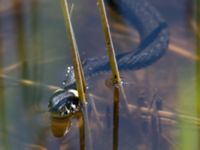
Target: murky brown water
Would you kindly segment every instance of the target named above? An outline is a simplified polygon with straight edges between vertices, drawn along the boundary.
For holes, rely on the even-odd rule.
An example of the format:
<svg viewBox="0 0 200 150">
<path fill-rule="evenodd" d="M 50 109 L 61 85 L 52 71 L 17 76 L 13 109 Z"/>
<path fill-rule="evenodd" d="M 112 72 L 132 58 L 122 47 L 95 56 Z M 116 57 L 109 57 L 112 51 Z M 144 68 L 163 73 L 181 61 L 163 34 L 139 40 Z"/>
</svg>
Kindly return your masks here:
<svg viewBox="0 0 200 150">
<path fill-rule="evenodd" d="M 142 113 L 146 110 L 148 115 L 149 109 L 141 110 L 134 108 L 142 102 L 143 104 L 149 106 L 155 95 L 163 100 L 163 110 L 177 115 L 181 114 L 196 117 L 195 103 L 196 95 L 196 74 L 195 65 L 197 60 L 196 51 L 196 41 L 194 24 L 195 20 L 193 10 L 194 2 L 187 0 L 169 0 L 167 1 L 155 0 L 150 1 L 159 11 L 167 21 L 170 29 L 170 42 L 169 49 L 162 59 L 149 67 L 136 71 L 122 72 L 122 77 L 126 84 L 124 88 L 129 105 L 130 112 L 125 111 L 122 104 L 113 103 L 113 99 L 119 98 L 123 102 L 122 93 L 117 90 L 105 85 L 106 81 L 110 78 L 110 73 L 97 76 L 88 80 L 89 89 L 88 93 L 93 95 L 89 97 L 88 112 L 88 120 L 85 125 L 85 141 L 83 134 L 83 129 L 79 128 L 81 115 L 72 120 L 72 125 L 69 132 L 63 138 L 56 138 L 53 134 L 51 128 L 51 121 L 48 112 L 48 98 L 52 95 L 52 90 L 60 86 L 64 78 L 65 70 L 71 63 L 70 52 L 64 25 L 64 21 L 59 1 L 49 0 L 1 0 L 0 5 L 0 119 L 0 149 L 10 150 L 35 149 L 47 149 L 51 150 L 60 149 L 66 149 L 73 150 L 80 149 L 80 144 L 86 145 L 86 149 L 92 148 L 95 150 L 105 149 L 106 150 L 114 149 L 131 150 L 146 150 L 161 149 L 165 150 L 178 149 L 188 150 L 189 149 L 197 150 L 197 126 L 189 123 L 190 125 L 184 123 L 184 119 L 180 120 L 167 116 L 168 120 L 161 120 L 161 128 L 153 122 L 160 122 L 155 113 L 151 117 Z M 82 59 L 106 54 L 102 29 L 97 7 L 96 1 L 88 0 L 81 1 L 75 0 L 72 14 L 72 18 L 74 29 Z M 112 10 L 109 9 L 110 21 L 114 43 L 117 52 L 127 51 L 131 50 L 138 45 L 139 39 L 136 31 L 123 23 L 121 18 Z M 65 126 L 69 123 L 60 121 L 56 122 L 54 120 L 54 125 Z M 92 106 L 92 101 L 94 101 L 97 113 Z M 194 119 L 187 119 L 194 123 Z M 156 149 L 154 145 L 160 145 Z M 162 128 L 158 131 L 154 129 Z M 199 120 L 195 121 L 199 124 Z"/>
</svg>

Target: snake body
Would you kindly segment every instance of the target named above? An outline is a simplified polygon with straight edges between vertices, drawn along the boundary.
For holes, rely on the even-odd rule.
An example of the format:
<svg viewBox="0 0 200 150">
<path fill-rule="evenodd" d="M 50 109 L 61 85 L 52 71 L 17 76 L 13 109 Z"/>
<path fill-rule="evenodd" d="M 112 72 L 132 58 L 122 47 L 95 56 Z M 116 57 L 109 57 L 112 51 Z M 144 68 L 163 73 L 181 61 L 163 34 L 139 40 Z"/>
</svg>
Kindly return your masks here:
<svg viewBox="0 0 200 150">
<path fill-rule="evenodd" d="M 110 0 L 109 3 L 117 7 L 121 14 L 130 24 L 136 28 L 140 35 L 141 41 L 138 47 L 132 51 L 124 53 L 118 54 L 116 56 L 117 63 L 120 71 L 129 70 L 135 70 L 143 68 L 152 64 L 161 58 L 166 51 L 168 44 L 169 40 L 168 29 L 167 25 L 165 21 L 156 10 L 156 9 L 149 4 L 149 3 L 144 0 Z M 96 58 L 90 58 L 85 60 L 83 65 L 83 69 L 85 74 L 86 79 L 88 79 L 92 76 L 99 74 L 101 72 L 106 72 L 110 70 L 110 65 L 109 61 L 108 56 L 104 56 Z M 65 90 L 66 89 L 75 87 L 75 81 L 73 68 L 69 68 L 67 74 Z"/>
<path fill-rule="evenodd" d="M 137 48 L 129 52 L 123 53 L 116 55 L 117 63 L 120 71 L 129 70 L 135 70 L 143 68 L 152 64 L 160 59 L 166 51 L 168 45 L 169 37 L 168 32 L 168 28 L 166 23 L 155 8 L 150 5 L 147 1 L 143 0 L 107 0 L 107 2 L 113 6 L 117 7 L 120 13 L 132 26 L 136 28 L 140 35 L 141 42 Z M 110 69 L 110 65 L 109 61 L 108 56 L 104 56 L 97 58 L 91 58 L 86 60 L 83 64 L 83 68 L 85 75 L 86 79 L 88 79 L 92 76 L 99 74 L 101 72 L 108 72 Z M 64 88 L 66 92 L 70 89 L 76 89 L 74 72 L 73 67 L 68 67 L 66 77 L 66 84 Z M 54 102 L 50 102 L 49 109 L 50 111 L 54 110 L 54 114 L 57 112 L 61 113 L 66 104 L 67 97 L 64 99 L 57 99 L 54 101 L 59 101 L 59 105 L 53 103 Z"/>
</svg>

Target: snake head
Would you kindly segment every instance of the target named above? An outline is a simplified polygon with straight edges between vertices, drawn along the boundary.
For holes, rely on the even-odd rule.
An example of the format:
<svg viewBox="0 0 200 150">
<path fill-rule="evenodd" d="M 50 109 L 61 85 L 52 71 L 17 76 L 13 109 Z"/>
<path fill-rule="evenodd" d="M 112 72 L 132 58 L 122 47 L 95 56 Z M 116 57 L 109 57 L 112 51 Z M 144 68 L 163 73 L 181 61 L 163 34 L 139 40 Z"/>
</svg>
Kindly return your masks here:
<svg viewBox="0 0 200 150">
<path fill-rule="evenodd" d="M 77 112 L 80 111 L 81 105 L 78 95 L 78 92 L 76 90 L 72 89 L 67 90 L 67 91 L 63 89 L 60 89 L 56 91 L 55 92 L 51 97 L 49 101 L 49 105 L 48 106 L 50 114 L 51 112 L 51 117 L 58 118 L 63 118 L 71 116 Z"/>
</svg>

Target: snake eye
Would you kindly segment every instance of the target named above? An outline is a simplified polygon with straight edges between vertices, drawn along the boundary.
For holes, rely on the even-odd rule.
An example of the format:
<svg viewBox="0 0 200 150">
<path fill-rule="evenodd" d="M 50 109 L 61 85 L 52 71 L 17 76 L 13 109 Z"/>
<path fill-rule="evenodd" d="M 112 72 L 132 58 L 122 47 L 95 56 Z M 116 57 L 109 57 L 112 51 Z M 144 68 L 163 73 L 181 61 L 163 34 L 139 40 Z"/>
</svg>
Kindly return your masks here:
<svg viewBox="0 0 200 150">
<path fill-rule="evenodd" d="M 80 106 L 81 106 L 79 98 L 77 93 L 78 93 L 77 91 L 72 89 L 68 90 L 67 91 L 63 89 L 60 89 L 56 91 L 55 92 L 51 97 L 49 101 L 49 106 L 48 104 L 49 112 L 50 112 L 52 117 L 58 118 L 62 118 L 70 116 L 74 114 L 79 111 L 80 111 Z"/>
</svg>

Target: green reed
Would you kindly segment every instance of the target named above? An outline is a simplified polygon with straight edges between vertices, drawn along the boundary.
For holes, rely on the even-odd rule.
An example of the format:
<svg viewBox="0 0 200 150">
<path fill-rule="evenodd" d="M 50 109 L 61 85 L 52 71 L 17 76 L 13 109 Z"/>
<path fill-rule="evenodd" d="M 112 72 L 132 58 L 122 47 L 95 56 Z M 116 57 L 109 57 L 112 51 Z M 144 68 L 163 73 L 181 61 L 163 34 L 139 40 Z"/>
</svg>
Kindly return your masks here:
<svg viewBox="0 0 200 150">
<path fill-rule="evenodd" d="M 200 118 L 200 92 L 199 94 L 200 88 L 200 61 L 198 60 L 196 64 L 196 91 L 197 95 L 196 100 L 197 106 L 196 104 L 197 112 L 197 117 Z M 200 39 L 200 0 L 197 0 L 196 3 L 197 3 L 196 8 L 197 14 L 196 12 L 196 17 L 197 31 L 198 29 L 196 36 L 197 34 L 196 39 L 197 37 L 196 42 L 196 49 L 197 47 L 196 52 L 197 56 L 200 56 L 200 41 L 199 43 Z M 198 141 L 200 140 L 200 128 L 198 128 Z M 198 146 L 197 148 L 200 149 L 200 142 L 198 142 Z"/>
</svg>

